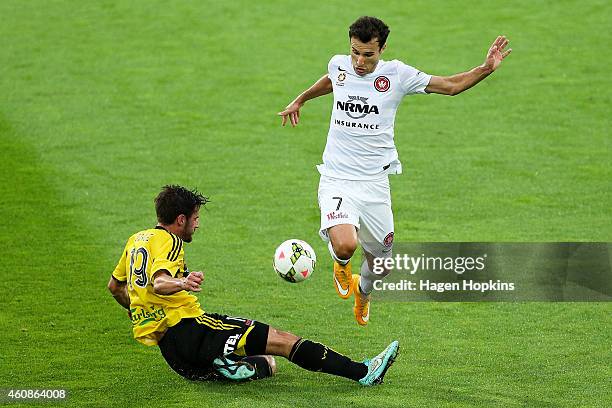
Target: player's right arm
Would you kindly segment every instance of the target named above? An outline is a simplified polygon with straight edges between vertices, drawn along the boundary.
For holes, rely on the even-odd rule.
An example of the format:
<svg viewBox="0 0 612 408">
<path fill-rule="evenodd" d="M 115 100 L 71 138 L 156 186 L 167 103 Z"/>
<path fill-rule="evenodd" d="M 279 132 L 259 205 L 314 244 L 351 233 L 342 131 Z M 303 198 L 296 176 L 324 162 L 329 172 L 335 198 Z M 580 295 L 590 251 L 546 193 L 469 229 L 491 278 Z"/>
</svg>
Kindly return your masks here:
<svg viewBox="0 0 612 408">
<path fill-rule="evenodd" d="M 292 126 L 295 127 L 299 121 L 299 112 L 301 108 L 308 100 L 331 93 L 333 89 L 332 83 L 327 74 L 326 74 L 292 101 L 283 111 L 278 113 L 278 115 L 282 116 L 282 126 L 285 126 L 288 117 Z"/>
<path fill-rule="evenodd" d="M 120 282 L 112 275 L 107 286 L 109 290 L 114 298 L 120 305 L 129 310 L 130 304 L 130 299 L 129 295 L 127 291 L 127 286 L 126 282 Z"/>
<path fill-rule="evenodd" d="M 120 305 L 129 310 L 130 304 L 130 300 L 127 288 L 126 261 L 127 263 L 127 248 L 130 241 L 129 240 L 124 249 L 121 257 L 115 269 L 112 274 L 107 286 L 113 297 Z"/>
<path fill-rule="evenodd" d="M 200 285 L 203 279 L 203 272 L 191 272 L 187 277 L 181 278 L 174 278 L 171 276 L 169 271 L 163 269 L 156 272 L 153 277 L 153 284 L 154 292 L 159 295 L 170 295 L 184 290 L 197 292 L 201 291 Z"/>
</svg>

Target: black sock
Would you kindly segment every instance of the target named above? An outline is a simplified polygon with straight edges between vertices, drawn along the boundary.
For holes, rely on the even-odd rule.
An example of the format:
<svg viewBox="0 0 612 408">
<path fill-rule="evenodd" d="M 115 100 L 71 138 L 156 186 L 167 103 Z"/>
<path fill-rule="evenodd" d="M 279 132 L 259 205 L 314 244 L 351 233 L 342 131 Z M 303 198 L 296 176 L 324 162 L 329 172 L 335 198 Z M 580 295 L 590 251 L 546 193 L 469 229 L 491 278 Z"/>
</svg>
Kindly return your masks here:
<svg viewBox="0 0 612 408">
<path fill-rule="evenodd" d="M 308 340 L 300 339 L 294 345 L 289 356 L 290 361 L 303 368 L 312 371 L 320 371 L 326 373 L 344 377 L 357 381 L 365 376 L 368 370 L 365 364 L 356 362 L 343 355 L 340 354 L 324 345 Z"/>
</svg>

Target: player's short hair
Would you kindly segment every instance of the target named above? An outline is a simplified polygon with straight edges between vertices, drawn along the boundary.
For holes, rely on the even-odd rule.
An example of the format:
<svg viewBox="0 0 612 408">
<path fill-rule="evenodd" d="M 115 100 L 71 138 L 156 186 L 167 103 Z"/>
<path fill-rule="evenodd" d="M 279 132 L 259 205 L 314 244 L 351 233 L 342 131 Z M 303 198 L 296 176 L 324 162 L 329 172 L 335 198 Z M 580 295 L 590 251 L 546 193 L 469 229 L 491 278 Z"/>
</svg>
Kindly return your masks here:
<svg viewBox="0 0 612 408">
<path fill-rule="evenodd" d="M 355 21 L 349 28 L 349 39 L 355 37 L 365 44 L 375 38 L 378 40 L 380 50 L 385 44 L 390 32 L 389 27 L 381 20 L 375 17 L 366 16 L 362 16 Z"/>
<path fill-rule="evenodd" d="M 210 201 L 209 198 L 204 196 L 195 189 L 191 190 L 181 186 L 175 185 L 165 185 L 155 199 L 155 205 L 158 222 L 167 225 L 173 224 L 180 214 L 184 214 L 187 218 L 191 217 L 194 212 L 203 205 Z"/>
</svg>

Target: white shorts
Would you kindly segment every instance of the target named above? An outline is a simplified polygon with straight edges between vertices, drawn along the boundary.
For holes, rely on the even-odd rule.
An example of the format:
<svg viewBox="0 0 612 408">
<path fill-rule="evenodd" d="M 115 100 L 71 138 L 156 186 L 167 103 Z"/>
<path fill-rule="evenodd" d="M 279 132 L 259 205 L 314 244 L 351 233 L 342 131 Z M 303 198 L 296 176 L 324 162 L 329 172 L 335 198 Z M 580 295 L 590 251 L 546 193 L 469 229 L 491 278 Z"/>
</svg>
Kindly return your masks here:
<svg viewBox="0 0 612 408">
<path fill-rule="evenodd" d="M 327 176 L 321 175 L 318 192 L 318 197 L 321 219 L 320 234 L 323 240 L 329 241 L 328 229 L 338 224 L 351 224 L 357 228 L 359 241 L 364 250 L 376 257 L 392 257 L 392 250 L 394 234 L 393 218 L 389 182 L 388 177 L 376 180 L 350 180 L 338 179 Z"/>
</svg>

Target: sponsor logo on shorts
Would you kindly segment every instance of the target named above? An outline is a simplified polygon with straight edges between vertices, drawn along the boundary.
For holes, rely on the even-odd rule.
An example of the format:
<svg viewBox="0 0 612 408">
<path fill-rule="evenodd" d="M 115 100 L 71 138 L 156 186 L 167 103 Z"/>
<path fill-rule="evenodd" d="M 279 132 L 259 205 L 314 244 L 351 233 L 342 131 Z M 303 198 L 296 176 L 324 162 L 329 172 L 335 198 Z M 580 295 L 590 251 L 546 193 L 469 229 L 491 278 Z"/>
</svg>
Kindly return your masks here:
<svg viewBox="0 0 612 408">
<path fill-rule="evenodd" d="M 374 86 L 377 91 L 382 92 L 387 92 L 390 88 L 390 80 L 385 76 L 379 76 L 375 79 L 374 84 Z"/>
<path fill-rule="evenodd" d="M 242 334 L 235 334 L 230 336 L 229 336 L 225 343 L 224 350 L 224 354 L 228 354 L 232 352 L 236 349 L 236 346 L 242 336 Z"/>
<path fill-rule="evenodd" d="M 389 248 L 392 246 L 394 238 L 394 232 L 390 232 L 384 239 L 383 241 L 384 247 L 385 245 L 388 249 Z"/>
<path fill-rule="evenodd" d="M 326 214 L 328 221 L 339 219 L 347 219 L 349 218 L 348 214 L 347 214 L 343 212 L 336 212 L 336 211 Z"/>
</svg>

